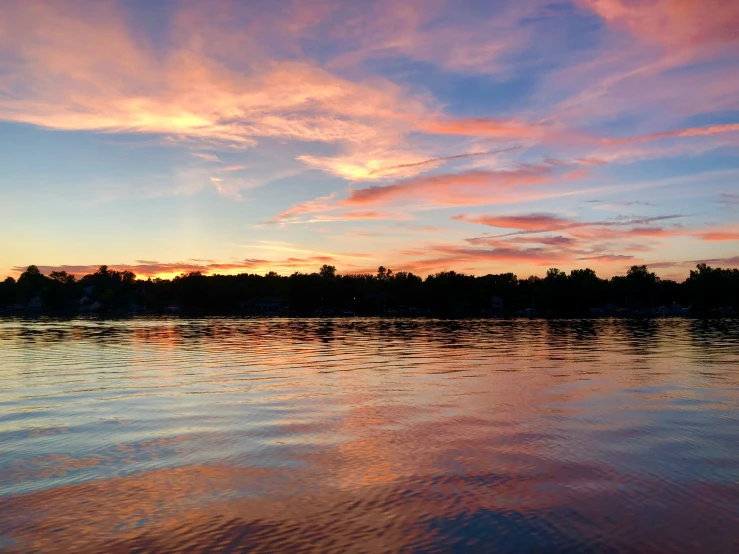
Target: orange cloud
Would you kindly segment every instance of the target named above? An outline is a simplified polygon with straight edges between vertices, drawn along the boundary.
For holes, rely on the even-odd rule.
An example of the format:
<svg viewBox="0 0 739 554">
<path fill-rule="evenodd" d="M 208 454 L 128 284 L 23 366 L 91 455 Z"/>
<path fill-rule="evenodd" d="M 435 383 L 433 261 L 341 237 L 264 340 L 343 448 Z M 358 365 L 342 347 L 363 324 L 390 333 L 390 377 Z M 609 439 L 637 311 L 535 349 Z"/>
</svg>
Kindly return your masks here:
<svg viewBox="0 0 739 554">
<path fill-rule="evenodd" d="M 453 119 L 434 121 L 418 125 L 426 133 L 439 134 L 480 135 L 487 136 L 509 138 L 528 138 L 541 136 L 542 131 L 539 127 L 515 120 L 501 120 L 482 118 L 468 118 L 464 119 Z"/>
</svg>

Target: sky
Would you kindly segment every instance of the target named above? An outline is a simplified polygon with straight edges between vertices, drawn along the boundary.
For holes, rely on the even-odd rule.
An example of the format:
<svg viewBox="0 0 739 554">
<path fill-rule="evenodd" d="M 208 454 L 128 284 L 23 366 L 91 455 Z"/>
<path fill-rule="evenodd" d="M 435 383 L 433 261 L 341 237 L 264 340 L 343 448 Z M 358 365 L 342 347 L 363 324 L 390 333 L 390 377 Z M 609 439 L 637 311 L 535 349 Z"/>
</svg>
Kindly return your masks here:
<svg viewBox="0 0 739 554">
<path fill-rule="evenodd" d="M 448 270 L 476 274 L 512 272 L 521 277 L 590 266 L 601 278 L 624 273 L 631 265 L 646 264 L 664 278 L 683 280 L 697 263 L 739 268 L 739 3 L 734 0 L 415 1 L 249 0 L 68 1 L 0 0 L 0 277 L 17 275 L 29 264 L 83 275 L 103 264 L 147 276 L 169 277 L 185 272 L 221 273 L 312 272 L 329 263 L 341 273 L 374 273 L 379 265 L 422 275 Z"/>
</svg>

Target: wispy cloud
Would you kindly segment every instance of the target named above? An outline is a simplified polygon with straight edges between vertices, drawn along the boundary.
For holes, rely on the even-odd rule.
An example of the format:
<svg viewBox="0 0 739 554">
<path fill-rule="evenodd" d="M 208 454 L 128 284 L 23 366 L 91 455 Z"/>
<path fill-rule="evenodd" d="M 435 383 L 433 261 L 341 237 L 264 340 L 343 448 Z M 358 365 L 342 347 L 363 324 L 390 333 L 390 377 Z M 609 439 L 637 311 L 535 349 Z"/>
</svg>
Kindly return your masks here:
<svg viewBox="0 0 739 554">
<path fill-rule="evenodd" d="M 728 193 L 724 192 L 719 194 L 719 199 L 716 201 L 723 204 L 732 205 L 739 205 L 739 194 L 732 193 Z"/>
<path fill-rule="evenodd" d="M 727 266 L 734 267 L 739 266 L 739 256 L 733 256 L 729 257 L 717 258 L 713 258 L 691 261 L 690 265 L 700 264 L 702 263 L 721 266 Z"/>
<path fill-rule="evenodd" d="M 605 143 L 612 144 L 626 144 L 652 141 L 667 138 L 709 136 L 724 133 L 728 133 L 739 132 L 739 124 L 724 124 L 705 127 L 698 127 L 659 132 L 641 136 L 622 138 L 609 138 L 603 139 Z"/>
<path fill-rule="evenodd" d="M 372 170 L 368 175 L 373 175 L 384 174 L 391 170 L 413 168 L 417 168 L 423 166 L 432 166 L 436 167 L 442 163 L 452 161 L 493 155 L 517 150 L 523 147 L 517 145 L 506 148 L 481 152 L 475 152 L 463 154 L 459 154 L 432 158 L 418 162 L 408 163 Z"/>
<path fill-rule="evenodd" d="M 735 225 L 733 226 L 719 227 L 697 232 L 694 234 L 701 240 L 709 242 L 720 242 L 739 241 L 739 225 Z"/>
<path fill-rule="evenodd" d="M 218 156 L 214 154 L 210 153 L 202 152 L 192 152 L 192 155 L 203 160 L 210 162 L 219 162 L 220 160 Z"/>
</svg>

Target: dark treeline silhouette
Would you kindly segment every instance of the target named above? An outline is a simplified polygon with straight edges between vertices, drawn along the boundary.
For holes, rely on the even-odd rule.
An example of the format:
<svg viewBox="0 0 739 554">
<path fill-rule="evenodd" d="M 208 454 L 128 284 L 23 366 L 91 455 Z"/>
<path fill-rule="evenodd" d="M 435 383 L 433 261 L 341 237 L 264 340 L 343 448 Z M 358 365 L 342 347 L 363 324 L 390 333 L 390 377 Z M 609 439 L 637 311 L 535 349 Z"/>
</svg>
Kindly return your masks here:
<svg viewBox="0 0 739 554">
<path fill-rule="evenodd" d="M 260 314 L 265 315 L 431 315 L 440 317 L 502 315 L 582 316 L 591 315 L 726 315 L 739 308 L 739 270 L 715 268 L 700 264 L 683 283 L 661 279 L 643 265 L 631 267 L 626 275 L 601 280 L 591 269 L 574 270 L 567 274 L 557 269 L 550 269 L 545 278 L 533 277 L 522 279 L 511 273 L 472 276 L 449 271 L 421 277 L 380 267 L 376 275 L 338 275 L 334 266 L 324 265 L 316 274 L 296 273 L 283 277 L 275 273 L 206 276 L 199 273 L 184 274 L 172 279 L 138 279 L 131 271 L 114 271 L 103 265 L 95 272 L 79 279 L 61 270 L 44 275 L 32 265 L 16 280 L 10 277 L 0 283 L 0 309 L 5 314 L 43 313 L 56 314 L 91 313 L 119 314 L 142 313 L 180 313 L 188 315 Z"/>
</svg>

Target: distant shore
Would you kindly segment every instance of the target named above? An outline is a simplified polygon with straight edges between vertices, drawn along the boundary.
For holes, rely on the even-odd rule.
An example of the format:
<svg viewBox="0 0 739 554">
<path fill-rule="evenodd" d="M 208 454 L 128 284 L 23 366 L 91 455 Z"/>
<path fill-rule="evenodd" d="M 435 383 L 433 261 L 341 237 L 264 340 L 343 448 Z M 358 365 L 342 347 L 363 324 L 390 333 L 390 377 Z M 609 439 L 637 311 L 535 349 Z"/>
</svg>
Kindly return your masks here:
<svg viewBox="0 0 739 554">
<path fill-rule="evenodd" d="M 129 271 L 118 271 L 102 266 L 94 273 L 78 277 L 59 270 L 45 275 L 32 265 L 18 279 L 8 278 L 0 283 L 0 316 L 77 316 L 116 317 L 143 315 L 193 316 L 378 317 L 490 318 L 513 317 L 575 318 L 609 317 L 727 317 L 739 312 L 739 270 L 715 268 L 700 263 L 683 283 L 661 279 L 645 266 L 632 266 L 625 275 L 601 280 L 591 268 L 573 270 L 568 274 L 555 268 L 549 269 L 545 278 L 531 277 L 520 279 L 512 273 L 472 276 L 451 271 L 437 273 L 423 278 L 407 272 L 395 272 L 381 266 L 375 275 L 339 275 L 333 266 L 324 265 L 315 274 L 295 273 L 287 277 L 276 274 L 204 275 L 197 273 L 184 274 L 172 279 L 139 279 Z"/>
</svg>

